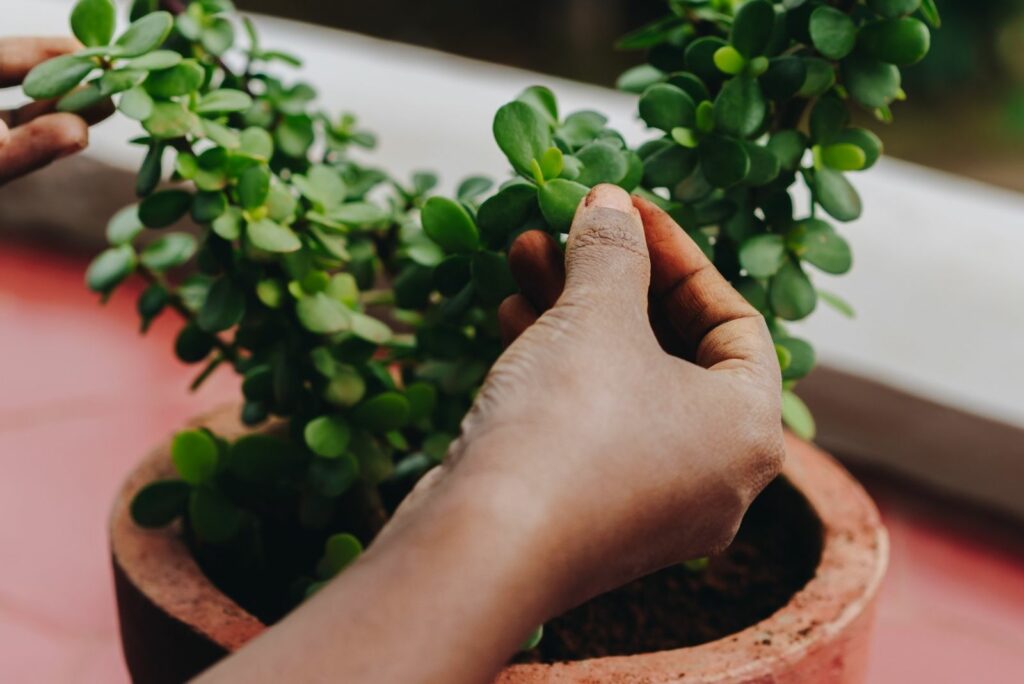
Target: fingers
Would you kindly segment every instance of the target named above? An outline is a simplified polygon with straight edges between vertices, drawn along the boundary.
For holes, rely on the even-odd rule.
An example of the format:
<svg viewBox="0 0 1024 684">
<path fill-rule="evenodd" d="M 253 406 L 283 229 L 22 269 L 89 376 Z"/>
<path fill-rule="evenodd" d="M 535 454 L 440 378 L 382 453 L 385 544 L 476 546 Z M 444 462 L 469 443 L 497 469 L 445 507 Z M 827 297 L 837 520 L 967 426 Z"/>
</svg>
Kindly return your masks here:
<svg viewBox="0 0 1024 684">
<path fill-rule="evenodd" d="M 699 365 L 716 370 L 739 368 L 777 379 L 779 374 L 777 358 L 763 317 L 730 285 L 698 247 L 668 214 L 647 200 L 634 197 L 633 202 L 642 219 L 651 263 L 651 298 L 662 310 L 675 332 L 696 347 L 696 360 Z"/>
<path fill-rule="evenodd" d="M 20 126 L 38 117 L 55 111 L 58 99 L 32 101 L 16 109 L 6 110 L 0 110 L 0 119 L 10 127 Z M 115 110 L 114 103 L 107 98 L 85 109 L 75 112 L 75 115 L 85 120 L 87 124 L 93 125 L 111 116 Z"/>
<path fill-rule="evenodd" d="M 76 51 L 81 48 L 81 44 L 69 37 L 28 38 L 24 37 L 0 38 L 0 88 L 19 84 L 34 66 L 51 58 Z"/>
<path fill-rule="evenodd" d="M 519 235 L 511 246 L 508 256 L 510 268 L 514 278 L 521 291 L 537 311 L 542 312 L 552 307 L 560 296 L 565 284 L 564 256 L 556 241 L 549 234 L 536 230 L 531 230 Z"/>
<path fill-rule="evenodd" d="M 566 251 L 566 298 L 572 298 L 574 304 L 596 305 L 609 310 L 616 316 L 626 315 L 647 317 L 647 297 L 650 275 L 650 263 L 640 215 L 634 207 L 628 194 L 616 185 L 602 184 L 593 188 L 580 204 L 570 230 Z"/>
<path fill-rule="evenodd" d="M 503 345 L 507 347 L 513 342 L 531 325 L 537 320 L 540 314 L 524 295 L 518 294 L 507 297 L 501 304 L 498 311 L 499 330 Z"/>
<path fill-rule="evenodd" d="M 88 145 L 88 127 L 85 121 L 77 116 L 65 113 L 43 115 L 22 126 L 9 130 L 7 140 L 0 147 L 0 185 L 45 165 L 55 160 L 79 151 Z"/>
</svg>

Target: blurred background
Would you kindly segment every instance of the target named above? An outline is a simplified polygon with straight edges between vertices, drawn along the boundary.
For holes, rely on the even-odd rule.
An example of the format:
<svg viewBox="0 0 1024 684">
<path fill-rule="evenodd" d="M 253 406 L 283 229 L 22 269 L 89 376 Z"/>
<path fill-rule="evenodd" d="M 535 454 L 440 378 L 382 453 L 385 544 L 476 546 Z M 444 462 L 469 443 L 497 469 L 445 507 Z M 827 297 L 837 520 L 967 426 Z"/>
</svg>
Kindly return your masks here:
<svg viewBox="0 0 1024 684">
<path fill-rule="evenodd" d="M 931 50 L 925 61 L 904 71 L 908 101 L 896 107 L 896 120 L 889 126 L 866 119 L 861 123 L 881 131 L 888 154 L 1024 192 L 1024 0 L 936 0 L 944 25 L 933 33 Z M 599 85 L 612 86 L 619 73 L 639 62 L 643 55 L 610 50 L 617 37 L 663 14 L 664 0 L 437 0 L 427 3 L 410 0 L 378 0 L 374 2 L 322 2 L 318 0 L 237 0 L 240 8 L 339 28 Z"/>
</svg>

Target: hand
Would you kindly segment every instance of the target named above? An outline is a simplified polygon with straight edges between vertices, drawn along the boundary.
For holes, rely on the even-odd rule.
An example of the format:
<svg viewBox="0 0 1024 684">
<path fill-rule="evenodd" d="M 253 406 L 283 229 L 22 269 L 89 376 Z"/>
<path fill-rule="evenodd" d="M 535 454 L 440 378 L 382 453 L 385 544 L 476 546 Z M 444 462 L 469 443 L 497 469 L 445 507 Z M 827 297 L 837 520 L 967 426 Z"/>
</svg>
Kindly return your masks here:
<svg viewBox="0 0 1024 684">
<path fill-rule="evenodd" d="M 0 111 L 0 185 L 38 169 L 56 160 L 84 149 L 88 143 L 88 125 L 106 118 L 114 110 L 108 100 L 80 115 L 54 112 L 56 101 L 33 102 L 16 109 Z M 51 58 L 78 50 L 82 47 L 75 40 L 68 38 L 0 38 L 0 87 L 18 86 L 34 66 Z"/>
<path fill-rule="evenodd" d="M 780 372 L 765 322 L 711 265 L 698 248 L 666 214 L 612 186 L 599 186 L 581 203 L 570 233 L 563 271 L 561 250 L 546 235 L 526 233 L 516 241 L 510 256 L 523 293 L 504 302 L 499 316 L 510 346 L 491 371 L 443 465 L 424 477 L 362 557 L 276 626 L 202 676 L 201 682 L 318 681 L 467 684 L 489 680 L 534 627 L 577 603 L 665 565 L 718 550 L 730 541 L 749 502 L 779 470 L 783 455 L 780 412 Z M 689 362 L 666 350 L 688 354 Z"/>
<path fill-rule="evenodd" d="M 466 496 L 504 497 L 509 516 L 542 518 L 552 558 L 561 559 L 562 609 L 669 564 L 719 551 L 730 542 L 750 501 L 779 471 L 784 455 L 780 415 L 780 370 L 764 318 L 733 289 L 680 227 L 655 205 L 608 185 L 595 188 L 578 209 L 562 264 L 562 252 L 549 236 L 538 231 L 521 235 L 510 251 L 511 266 L 523 293 L 507 299 L 499 310 L 503 334 L 512 343 L 491 371 L 444 465 L 429 476 L 415 500 L 442 486 L 466 489 Z"/>
</svg>

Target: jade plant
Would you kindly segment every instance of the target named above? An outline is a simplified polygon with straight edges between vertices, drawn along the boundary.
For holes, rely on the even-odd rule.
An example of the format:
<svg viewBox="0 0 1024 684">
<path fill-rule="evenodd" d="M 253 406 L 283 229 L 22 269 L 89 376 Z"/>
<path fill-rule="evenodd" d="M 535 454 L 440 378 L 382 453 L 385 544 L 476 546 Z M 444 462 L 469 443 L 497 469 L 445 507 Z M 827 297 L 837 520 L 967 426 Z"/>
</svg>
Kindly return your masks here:
<svg viewBox="0 0 1024 684">
<path fill-rule="evenodd" d="M 638 115 L 656 135 L 635 148 L 596 111 L 562 114 L 550 89 L 532 86 L 496 112 L 493 134 L 514 173 L 495 190 L 489 178 L 469 176 L 452 197 L 431 194 L 437 178 L 421 172 L 405 183 L 352 158 L 352 148 L 373 148 L 374 138 L 350 115 L 334 116 L 317 109 L 314 88 L 278 75 L 300 63 L 293 55 L 263 48 L 251 23 L 239 19 L 230 0 L 135 0 L 128 27 L 118 34 L 113 0 L 79 0 L 70 20 L 84 50 L 43 63 L 28 76 L 24 90 L 34 98 L 58 98 L 57 109 L 76 111 L 113 96 L 122 115 L 138 121 L 145 155 L 135 184 L 139 202 L 115 214 L 106 229 L 110 246 L 89 265 L 86 284 L 105 299 L 133 274 L 145 281 L 137 302 L 143 331 L 166 310 L 182 319 L 174 351 L 183 362 L 200 365 L 194 388 L 221 366 L 241 375 L 241 421 L 255 429 L 231 442 L 203 427 L 179 432 L 170 445 L 177 476 L 144 486 L 130 507 L 138 525 L 158 528 L 182 517 L 185 536 L 205 570 L 227 591 L 265 619 L 277 618 L 356 558 L 418 478 L 441 461 L 489 367 L 500 354 L 496 306 L 516 289 L 504 256 L 513 239 L 526 230 L 545 230 L 563 242 L 578 203 L 594 184 L 615 183 L 664 207 L 770 324 L 782 369 L 783 418 L 799 434 L 811 438 L 814 422 L 792 388 L 815 364 L 811 344 L 786 332 L 785 323 L 809 316 L 820 300 L 850 314 L 849 304 L 813 285 L 811 270 L 840 275 L 851 268 L 850 248 L 831 223 L 858 219 L 862 204 L 847 175 L 873 166 L 883 147 L 875 134 L 850 123 L 855 109 L 888 121 L 892 102 L 903 98 L 899 68 L 919 61 L 929 49 L 929 28 L 939 22 L 932 0 L 870 0 L 866 2 L 669 0 L 669 15 L 624 37 L 621 48 L 647 50 L 648 62 L 621 76 L 620 87 L 638 95 Z M 790 192 L 800 183 L 807 188 L 802 207 Z"/>
</svg>

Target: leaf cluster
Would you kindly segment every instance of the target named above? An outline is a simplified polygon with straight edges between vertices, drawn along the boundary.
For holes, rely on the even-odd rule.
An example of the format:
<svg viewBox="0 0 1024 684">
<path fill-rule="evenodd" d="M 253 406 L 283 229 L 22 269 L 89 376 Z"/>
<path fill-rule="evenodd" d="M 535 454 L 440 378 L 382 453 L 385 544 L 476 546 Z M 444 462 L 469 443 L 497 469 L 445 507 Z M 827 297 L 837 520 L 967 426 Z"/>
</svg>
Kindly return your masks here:
<svg viewBox="0 0 1024 684">
<path fill-rule="evenodd" d="M 899 70 L 922 59 L 929 48 L 929 28 L 939 22 L 932 0 L 879 0 L 835 4 L 814 0 L 669 0 L 669 15 L 622 38 L 620 48 L 646 50 L 648 62 L 621 75 L 619 86 L 638 95 L 637 113 L 655 135 L 634 148 L 597 111 L 562 112 L 552 91 L 532 86 L 496 112 L 492 131 L 513 172 L 503 184 L 475 175 L 463 180 L 453 198 L 432 194 L 437 178 L 425 172 L 403 182 L 352 158 L 352 148 L 372 148 L 376 140 L 349 113 L 338 118 L 317 109 L 314 88 L 276 75 L 300 61 L 285 52 L 264 49 L 252 24 L 239 20 L 230 0 L 194 0 L 188 3 L 135 0 L 127 27 L 118 34 L 113 0 L 79 0 L 72 13 L 72 28 L 86 48 L 39 65 L 26 79 L 25 92 L 72 112 L 113 96 L 121 113 L 140 122 L 141 134 L 131 142 L 145 149 L 135 186 L 140 201 L 113 216 L 106 231 L 110 246 L 88 267 L 87 285 L 105 298 L 134 273 L 148 283 L 137 299 L 142 329 L 169 310 L 183 320 L 174 349 L 181 362 L 201 365 L 194 387 L 223 365 L 242 377 L 243 422 L 267 427 L 230 443 L 202 428 L 181 432 L 171 446 L 178 477 L 147 485 L 131 505 L 138 524 L 158 527 L 182 516 L 199 557 L 256 596 L 277 595 L 279 606 L 290 607 L 351 561 L 418 477 L 442 460 L 484 376 L 500 352 L 496 306 L 516 289 L 504 255 L 518 234 L 536 228 L 563 240 L 580 199 L 595 185 L 610 182 L 663 206 L 768 321 L 781 365 L 784 418 L 797 433 L 811 436 L 814 421 L 791 387 L 815 366 L 814 349 L 784 327 L 813 313 L 820 299 L 849 315 L 849 305 L 813 284 L 812 273 L 843 274 L 853 265 L 850 247 L 833 225 L 858 219 L 863 207 L 849 176 L 875 165 L 883 147 L 874 133 L 851 124 L 851 112 L 859 106 L 887 121 L 892 103 L 903 98 Z M 806 186 L 810 202 L 798 209 L 791 194 L 797 183 Z"/>
</svg>

